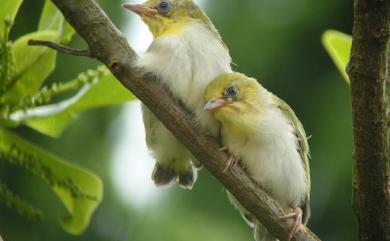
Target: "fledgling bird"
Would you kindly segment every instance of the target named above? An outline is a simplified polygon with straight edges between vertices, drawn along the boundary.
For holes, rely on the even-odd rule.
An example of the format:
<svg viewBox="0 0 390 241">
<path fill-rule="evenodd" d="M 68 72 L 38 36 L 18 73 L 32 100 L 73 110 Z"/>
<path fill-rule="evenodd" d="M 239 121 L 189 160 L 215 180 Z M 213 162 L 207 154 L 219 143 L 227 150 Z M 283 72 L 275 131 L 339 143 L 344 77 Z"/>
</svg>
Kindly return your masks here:
<svg viewBox="0 0 390 241">
<path fill-rule="evenodd" d="M 294 219 L 293 227 L 290 234 L 290 240 L 302 223 L 306 224 L 310 215 L 309 199 L 310 193 L 310 179 L 308 159 L 309 155 L 309 150 L 306 135 L 303 127 L 291 108 L 282 100 L 268 91 L 255 80 L 239 73 L 228 73 L 221 75 L 211 82 L 205 93 L 206 104 L 204 109 L 210 111 L 221 124 L 222 128 L 221 132 L 223 143 L 229 150 L 234 159 L 238 160 L 250 177 L 284 207 L 292 212 L 280 219 Z M 230 193 L 230 199 L 250 224 L 254 225 L 254 236 L 257 241 L 272 241 L 277 240 L 265 228 L 262 224 L 253 218 L 238 202 Z"/>
<path fill-rule="evenodd" d="M 142 54 L 135 64 L 146 73 L 157 76 L 161 82 L 167 86 L 171 93 L 195 113 L 198 123 L 212 134 L 217 136 L 219 129 L 217 122 L 212 118 L 211 114 L 203 111 L 204 102 L 203 93 L 210 81 L 222 73 L 231 72 L 231 57 L 218 32 L 206 14 L 191 0 L 149 0 L 142 4 L 123 4 L 124 7 L 138 14 L 147 25 L 153 35 L 154 39 L 146 53 Z M 146 134 L 146 142 L 156 161 L 152 176 L 156 185 L 164 185 L 176 180 L 182 187 L 191 188 L 196 180 L 197 168 L 199 164 L 191 154 L 151 112 L 147 107 L 143 105 L 143 115 Z"/>
</svg>

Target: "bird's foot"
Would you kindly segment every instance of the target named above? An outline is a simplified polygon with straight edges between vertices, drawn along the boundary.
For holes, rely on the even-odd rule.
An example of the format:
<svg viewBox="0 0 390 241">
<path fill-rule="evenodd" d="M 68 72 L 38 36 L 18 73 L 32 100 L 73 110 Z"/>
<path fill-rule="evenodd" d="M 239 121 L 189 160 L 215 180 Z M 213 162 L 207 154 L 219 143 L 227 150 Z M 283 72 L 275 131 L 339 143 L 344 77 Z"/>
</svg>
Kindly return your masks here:
<svg viewBox="0 0 390 241">
<path fill-rule="evenodd" d="M 225 172 L 231 167 L 235 165 L 236 165 L 237 161 L 238 161 L 234 154 L 230 152 L 229 153 L 229 157 L 227 161 L 223 170 L 223 172 Z"/>
<path fill-rule="evenodd" d="M 229 151 L 228 147 L 226 146 L 224 146 L 217 150 L 220 152 L 222 152 L 227 151 L 227 152 L 229 156 L 228 160 L 227 161 L 223 170 L 223 172 L 226 172 L 228 169 L 236 164 L 238 160 L 237 159 L 233 153 Z"/>
<path fill-rule="evenodd" d="M 224 146 L 219 149 L 217 150 L 220 152 L 227 151 L 228 149 L 228 147 L 226 146 Z"/>
<path fill-rule="evenodd" d="M 290 241 L 292 238 L 300 228 L 302 224 L 302 220 L 303 212 L 301 208 L 297 207 L 293 208 L 292 207 L 293 211 L 292 212 L 286 215 L 279 217 L 279 219 L 283 220 L 292 219 L 294 220 L 293 225 L 290 232 L 289 236 L 288 241 Z"/>
</svg>

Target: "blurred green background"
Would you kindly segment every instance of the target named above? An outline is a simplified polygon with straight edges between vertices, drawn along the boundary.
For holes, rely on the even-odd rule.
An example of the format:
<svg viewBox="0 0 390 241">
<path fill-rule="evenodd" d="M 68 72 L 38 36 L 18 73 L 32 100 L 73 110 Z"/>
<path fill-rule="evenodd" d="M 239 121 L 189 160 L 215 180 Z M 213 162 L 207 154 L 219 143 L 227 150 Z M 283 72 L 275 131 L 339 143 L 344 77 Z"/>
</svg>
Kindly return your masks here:
<svg viewBox="0 0 390 241">
<path fill-rule="evenodd" d="M 6 183 L 25 198 L 44 210 L 46 217 L 43 223 L 33 223 L 20 217 L 0 203 L 0 232 L 5 241 L 61 241 L 65 240 L 102 241 L 234 241 L 252 240 L 252 230 L 244 223 L 239 214 L 229 203 L 223 188 L 206 170 L 201 170 L 197 184 L 192 191 L 183 190 L 176 186 L 165 188 L 154 188 L 149 177 L 154 164 L 145 151 L 139 107 L 139 103 L 132 103 L 123 107 L 98 109 L 82 114 L 79 119 L 67 129 L 60 139 L 52 139 L 25 128 L 18 129 L 19 134 L 96 173 L 103 179 L 105 187 L 104 199 L 94 216 L 87 231 L 82 236 L 73 236 L 64 232 L 56 220 L 60 216 L 65 214 L 65 210 L 46 185 L 31 174 L 1 162 L 0 174 Z M 235 69 L 257 78 L 267 88 L 289 103 L 303 123 L 310 138 L 312 190 L 311 200 L 312 214 L 309 226 L 322 240 L 356 240 L 355 220 L 351 207 L 352 130 L 349 89 L 321 45 L 321 34 L 330 27 L 350 34 L 352 26 L 352 1 L 321 0 L 317 1 L 301 0 L 204 0 L 197 2 L 204 7 L 223 37 L 236 64 Z M 150 36 L 143 37 L 147 30 L 138 17 L 134 16 L 120 7 L 121 0 L 98 0 L 100 4 L 114 22 L 128 37 L 131 44 L 141 51 L 147 46 Z M 44 0 L 27 0 L 23 4 L 11 34 L 11 40 L 31 31 L 35 31 Z M 52 81 L 64 81 L 76 76 L 81 71 L 99 65 L 96 61 L 59 54 L 56 71 L 51 77 Z M 82 48 L 86 45 L 77 36 L 70 45 Z"/>
</svg>

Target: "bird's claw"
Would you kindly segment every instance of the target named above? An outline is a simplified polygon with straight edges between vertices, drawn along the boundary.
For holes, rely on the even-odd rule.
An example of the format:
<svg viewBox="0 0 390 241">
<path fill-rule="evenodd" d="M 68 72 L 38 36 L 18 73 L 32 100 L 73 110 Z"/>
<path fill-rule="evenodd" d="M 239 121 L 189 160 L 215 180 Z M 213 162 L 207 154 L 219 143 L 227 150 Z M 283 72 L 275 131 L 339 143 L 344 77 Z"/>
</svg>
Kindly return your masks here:
<svg viewBox="0 0 390 241">
<path fill-rule="evenodd" d="M 220 152 L 227 151 L 228 149 L 228 147 L 226 146 L 224 146 L 219 149 L 217 150 Z"/>
<path fill-rule="evenodd" d="M 223 170 L 223 172 L 225 172 L 232 166 L 233 166 L 237 163 L 237 159 L 234 154 L 230 152 L 227 146 L 224 146 L 217 150 L 220 152 L 222 152 L 227 151 L 229 155 L 229 157 L 227 161 Z"/>
<path fill-rule="evenodd" d="M 289 234 L 288 241 L 290 241 L 292 238 L 300 228 L 302 224 L 302 221 L 303 211 L 298 207 L 294 208 L 293 207 L 293 212 L 283 216 L 279 217 L 279 219 L 283 220 L 290 219 L 294 219 L 293 225 Z"/>
<path fill-rule="evenodd" d="M 227 161 L 223 170 L 223 172 L 226 172 L 230 167 L 235 165 L 237 163 L 237 159 L 234 154 L 229 152 L 229 157 Z"/>
</svg>

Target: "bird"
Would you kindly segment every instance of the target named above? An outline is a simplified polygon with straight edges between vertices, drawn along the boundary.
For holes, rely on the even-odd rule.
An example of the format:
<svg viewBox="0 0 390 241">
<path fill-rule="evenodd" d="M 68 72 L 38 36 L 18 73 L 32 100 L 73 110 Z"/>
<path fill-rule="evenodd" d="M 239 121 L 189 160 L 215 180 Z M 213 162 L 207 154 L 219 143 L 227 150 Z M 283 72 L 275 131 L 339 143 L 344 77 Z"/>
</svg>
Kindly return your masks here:
<svg viewBox="0 0 390 241">
<path fill-rule="evenodd" d="M 222 73 L 232 72 L 230 54 L 219 33 L 209 18 L 202 9 L 191 0 L 149 0 L 141 4 L 121 4 L 126 8 L 139 15 L 148 27 L 153 36 L 153 41 L 145 53 L 141 54 L 135 62 L 135 66 L 144 73 L 154 76 L 189 110 L 194 114 L 197 124 L 208 131 L 210 135 L 217 136 L 219 132 L 219 126 L 211 114 L 203 111 L 204 102 L 203 94 L 210 81 Z M 156 161 L 152 174 L 152 179 L 157 186 L 165 185 L 175 181 L 182 187 L 189 189 L 193 187 L 197 177 L 197 172 L 201 167 L 200 162 L 194 158 L 190 152 L 155 116 L 146 106 L 142 105 L 143 118 L 145 130 L 145 137 L 148 148 Z"/>
<path fill-rule="evenodd" d="M 309 158 L 309 148 L 304 128 L 292 109 L 281 99 L 267 90 L 255 79 L 240 73 L 233 72 L 222 74 L 212 81 L 206 89 L 204 96 L 206 103 L 203 110 L 211 113 L 221 124 L 221 134 L 223 146 L 228 149 L 231 157 L 226 163 L 227 168 L 238 162 L 255 183 L 260 186 L 284 208 L 289 213 L 279 219 L 294 219 L 289 236 L 289 241 L 302 225 L 306 225 L 310 215 L 310 181 Z M 230 200 L 240 211 L 245 220 L 254 228 L 254 236 L 256 241 L 273 241 L 278 240 L 270 234 L 263 225 L 248 212 L 243 207 L 233 195 L 228 193 Z"/>
</svg>

